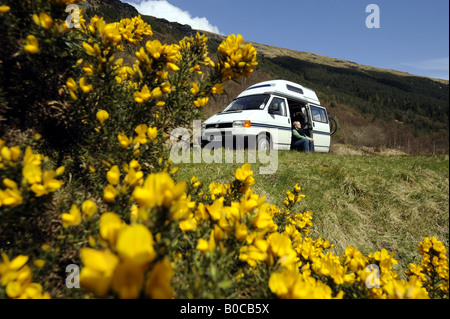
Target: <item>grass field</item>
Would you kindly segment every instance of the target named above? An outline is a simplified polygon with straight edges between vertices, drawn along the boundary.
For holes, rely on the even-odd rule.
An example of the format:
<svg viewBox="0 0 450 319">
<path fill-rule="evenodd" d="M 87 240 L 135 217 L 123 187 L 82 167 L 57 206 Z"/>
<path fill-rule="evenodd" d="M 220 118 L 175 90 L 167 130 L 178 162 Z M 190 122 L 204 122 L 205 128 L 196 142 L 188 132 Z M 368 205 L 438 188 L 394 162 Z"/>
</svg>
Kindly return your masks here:
<svg viewBox="0 0 450 319">
<path fill-rule="evenodd" d="M 417 252 L 417 244 L 427 236 L 435 236 L 448 247 L 449 237 L 449 156 L 427 157 L 405 156 L 379 156 L 365 155 L 361 156 L 328 154 L 307 154 L 281 150 L 278 155 L 278 169 L 275 174 L 265 175 L 259 174 L 259 167 L 267 164 L 256 163 L 252 164 L 255 180 L 255 192 L 261 195 L 266 195 L 270 203 L 282 206 L 286 190 L 291 189 L 297 182 L 302 188 L 302 192 L 306 197 L 300 205 L 303 211 L 313 210 L 313 224 L 311 236 L 326 239 L 335 245 L 334 249 L 339 255 L 350 244 L 366 254 L 384 248 L 395 253 L 395 257 L 399 262 L 398 269 L 400 274 L 412 262 L 419 262 L 420 256 Z M 211 182 L 229 182 L 234 171 L 243 164 L 234 162 L 233 164 L 219 163 L 205 164 L 180 164 L 176 179 L 187 180 L 196 175 L 203 182 L 205 191 Z"/>
</svg>

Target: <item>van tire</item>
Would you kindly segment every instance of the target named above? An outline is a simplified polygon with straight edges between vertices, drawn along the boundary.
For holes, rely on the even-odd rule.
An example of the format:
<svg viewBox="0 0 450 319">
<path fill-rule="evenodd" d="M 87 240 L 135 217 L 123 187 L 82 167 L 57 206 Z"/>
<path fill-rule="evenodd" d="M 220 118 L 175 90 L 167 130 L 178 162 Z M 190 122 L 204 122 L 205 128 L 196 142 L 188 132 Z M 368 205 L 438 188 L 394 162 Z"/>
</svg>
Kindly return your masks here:
<svg viewBox="0 0 450 319">
<path fill-rule="evenodd" d="M 266 135 L 259 135 L 257 139 L 257 150 L 264 150 L 262 151 L 270 150 L 272 147 L 270 138 Z"/>
</svg>

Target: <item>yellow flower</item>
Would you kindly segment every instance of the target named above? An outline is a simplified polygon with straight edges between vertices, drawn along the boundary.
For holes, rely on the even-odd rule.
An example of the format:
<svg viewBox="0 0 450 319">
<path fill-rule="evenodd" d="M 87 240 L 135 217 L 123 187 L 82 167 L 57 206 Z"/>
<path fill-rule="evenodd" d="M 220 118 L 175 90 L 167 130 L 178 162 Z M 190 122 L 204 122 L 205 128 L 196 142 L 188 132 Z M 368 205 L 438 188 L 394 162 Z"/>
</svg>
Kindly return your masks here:
<svg viewBox="0 0 450 319">
<path fill-rule="evenodd" d="M 118 137 L 119 143 L 122 148 L 128 148 L 130 144 L 132 144 L 133 141 L 131 137 L 130 138 L 123 134 L 119 134 Z"/>
<path fill-rule="evenodd" d="M 258 262 L 266 261 L 268 257 L 267 251 L 268 249 L 268 244 L 265 240 L 259 239 L 255 239 L 252 245 L 247 246 L 243 246 L 240 251 L 239 259 L 248 263 L 251 267 L 255 267 Z"/>
<path fill-rule="evenodd" d="M 16 146 L 9 148 L 6 146 L 2 146 L 4 147 L 0 147 L 0 161 L 3 157 L 3 160 L 11 161 L 16 161 L 20 155 L 20 147 L 18 146 Z"/>
<path fill-rule="evenodd" d="M 133 192 L 133 197 L 139 205 L 149 208 L 165 206 L 163 207 L 171 207 L 174 201 L 180 200 L 184 194 L 185 196 L 186 183 L 183 182 L 175 184 L 175 183 L 170 175 L 166 173 L 159 173 L 155 174 L 150 174 L 146 179 L 142 187 L 136 187 Z"/>
<path fill-rule="evenodd" d="M 408 281 L 402 280 L 391 280 L 387 282 L 383 286 L 383 290 L 385 290 L 387 294 L 387 298 L 392 299 L 429 299 L 428 291 L 423 287 L 421 282 L 416 276 L 411 276 Z"/>
<path fill-rule="evenodd" d="M 119 232 L 125 224 L 120 217 L 116 214 L 112 212 L 106 212 L 101 215 L 99 225 L 99 232 L 102 239 L 107 241 L 110 245 L 110 247 L 115 247 L 117 239 Z"/>
<path fill-rule="evenodd" d="M 206 205 L 206 208 L 208 212 L 212 219 L 216 221 L 221 219 L 220 218 L 222 217 L 222 212 L 224 199 L 225 198 L 221 197 L 220 198 L 214 201 L 213 204 L 209 205 L 210 204 Z"/>
<path fill-rule="evenodd" d="M 43 288 L 40 284 L 36 283 L 31 283 L 25 290 L 24 294 L 19 298 L 30 299 L 50 299 L 50 296 L 48 292 L 43 293 Z"/>
<path fill-rule="evenodd" d="M 176 64 L 172 63 L 167 63 L 166 65 L 169 70 L 176 71 L 180 70 L 180 69 Z"/>
<path fill-rule="evenodd" d="M 29 257 L 24 255 L 19 255 L 13 259 L 10 263 L 7 263 L 10 270 L 16 270 L 16 271 L 23 267 L 28 261 L 29 259 Z"/>
<path fill-rule="evenodd" d="M 128 172 L 123 181 L 132 187 L 141 186 L 143 183 L 143 172 L 141 171 L 137 171 L 132 167 L 130 167 Z"/>
<path fill-rule="evenodd" d="M 369 256 L 368 257 L 371 263 L 378 263 L 382 271 L 384 270 L 388 270 L 392 269 L 392 265 L 394 264 L 398 264 L 397 260 L 393 258 L 395 253 L 393 252 L 389 253 L 384 247 L 381 251 L 376 251 L 375 253 L 369 254 Z"/>
<path fill-rule="evenodd" d="M 186 232 L 191 231 L 195 231 L 197 228 L 197 220 L 195 219 L 193 214 L 190 214 L 188 218 L 179 222 L 179 226 L 182 231 Z"/>
<path fill-rule="evenodd" d="M 205 65 L 209 66 L 214 68 L 215 67 L 215 63 L 214 62 L 210 57 L 206 57 L 204 60 Z"/>
<path fill-rule="evenodd" d="M 25 180 L 30 184 L 40 183 L 42 180 L 42 172 L 40 166 L 35 165 L 31 164 L 25 164 L 25 165 L 22 170 L 22 174 Z"/>
<path fill-rule="evenodd" d="M 1 5 L 3 6 L 0 6 L 0 13 L 6 13 L 10 11 L 10 7 L 5 5 Z"/>
<path fill-rule="evenodd" d="M 24 47 L 25 51 L 26 51 L 31 54 L 35 54 L 39 53 L 39 45 L 38 41 L 34 35 L 28 35 L 26 39 L 26 44 Z"/>
<path fill-rule="evenodd" d="M 55 170 L 56 176 L 59 176 L 63 174 L 65 170 L 65 167 L 63 166 L 59 166 L 61 167 L 58 167 L 56 171 Z"/>
<path fill-rule="evenodd" d="M 172 93 L 171 92 L 171 84 L 169 82 L 165 82 L 161 85 L 161 89 L 164 94 Z M 167 75 L 164 76 L 167 77 Z"/>
<path fill-rule="evenodd" d="M 92 292 L 101 297 L 105 296 L 108 292 L 111 286 L 112 281 L 115 268 L 119 261 L 118 257 L 109 250 L 98 251 L 91 248 L 81 248 L 80 255 L 81 259 L 84 266 L 81 270 L 80 275 L 80 282 L 82 287 Z"/>
<path fill-rule="evenodd" d="M 8 297 L 13 298 L 17 298 L 21 296 L 19 295 L 22 295 L 24 291 L 24 287 L 20 282 L 16 281 L 12 281 L 8 283 L 5 290 Z"/>
<path fill-rule="evenodd" d="M 261 211 L 259 212 L 258 212 L 252 222 L 252 223 L 256 228 L 261 229 L 267 228 L 273 224 L 273 220 L 271 215 L 266 211 Z"/>
<path fill-rule="evenodd" d="M 145 135 L 147 133 L 148 127 L 146 124 L 141 124 L 139 125 L 135 128 L 135 132 L 139 135 Z"/>
<path fill-rule="evenodd" d="M 313 278 L 306 274 L 299 274 L 298 272 L 291 270 L 284 270 L 281 272 L 272 274 L 269 280 L 269 289 L 280 298 L 287 299 L 329 299 L 333 298 L 331 288 L 319 280 Z M 334 299 L 341 299 L 344 295 L 340 291 Z"/>
<path fill-rule="evenodd" d="M 93 47 L 89 44 L 85 42 L 82 43 L 83 47 L 88 55 L 93 56 L 97 55 L 96 54 L 96 52 Z"/>
<path fill-rule="evenodd" d="M 148 101 L 152 98 L 152 94 L 149 89 L 147 85 L 144 85 L 144 86 L 140 92 L 138 91 L 134 93 L 134 98 L 137 104 L 142 104 Z"/>
<path fill-rule="evenodd" d="M 84 65 L 83 70 L 86 74 L 86 75 L 91 76 L 95 74 L 95 71 L 93 65 L 86 61 Z"/>
<path fill-rule="evenodd" d="M 110 23 L 105 26 L 103 30 L 103 34 L 101 34 L 106 40 L 115 44 L 121 41 L 122 39 L 118 27 L 118 23 Z"/>
<path fill-rule="evenodd" d="M 157 132 L 157 127 L 149 127 L 147 131 L 147 134 L 150 140 L 152 141 L 156 139 L 158 131 Z"/>
<path fill-rule="evenodd" d="M 148 52 L 152 55 L 154 59 L 158 60 L 163 52 L 164 52 L 164 47 L 166 47 L 162 45 L 159 40 L 154 40 L 152 41 L 148 41 L 145 46 Z"/>
<path fill-rule="evenodd" d="M 71 208 L 69 213 L 63 213 L 62 216 L 63 227 L 66 228 L 70 226 L 76 226 L 80 224 L 81 222 L 81 215 L 80 211 L 77 206 L 74 203 Z"/>
<path fill-rule="evenodd" d="M 235 237 L 240 241 L 241 241 L 245 240 L 248 234 L 248 230 L 247 226 L 243 223 L 238 223 L 237 225 L 236 223 L 235 233 Z"/>
<path fill-rule="evenodd" d="M 202 184 L 198 179 L 198 177 L 192 176 L 190 180 L 190 182 L 192 186 L 192 187 L 196 189 L 201 187 L 202 185 Z"/>
<path fill-rule="evenodd" d="M 0 207 L 3 205 L 13 207 L 21 205 L 24 202 L 19 189 L 17 183 L 7 178 L 3 179 L 3 184 L 8 188 L 4 190 L 0 190 Z"/>
<path fill-rule="evenodd" d="M 355 271 L 363 269 L 367 266 L 368 261 L 367 258 L 354 247 L 352 246 L 348 246 L 345 251 L 343 257 L 342 255 L 344 265 L 347 265 L 350 271 Z"/>
<path fill-rule="evenodd" d="M 195 81 L 192 85 L 192 89 L 191 87 L 190 92 L 194 95 L 198 93 L 199 93 L 200 90 L 198 85 Z"/>
<path fill-rule="evenodd" d="M 209 99 L 208 97 L 204 97 L 202 98 L 198 98 L 195 102 L 194 100 L 194 105 L 197 107 L 202 107 L 206 105 L 208 103 Z"/>
<path fill-rule="evenodd" d="M 115 186 L 117 185 L 120 179 L 120 171 L 118 166 L 116 165 L 115 165 L 107 172 L 106 176 L 109 183 Z"/>
<path fill-rule="evenodd" d="M 249 170 L 251 169 L 251 165 L 248 163 L 247 163 L 242 166 L 242 167 L 237 169 L 235 172 L 235 178 L 239 181 L 243 182 L 249 186 L 255 183 L 255 182 L 252 176 L 253 176 L 253 171 Z"/>
<path fill-rule="evenodd" d="M 70 77 L 67 81 L 66 84 L 66 85 L 71 92 L 76 92 L 77 88 L 77 85 L 74 79 Z"/>
<path fill-rule="evenodd" d="M 286 235 L 275 232 L 275 233 L 270 234 L 267 240 L 268 243 L 272 253 L 277 256 L 281 257 L 287 255 L 292 251 L 292 247 L 291 240 Z"/>
<path fill-rule="evenodd" d="M 116 188 L 112 185 L 110 184 L 106 186 L 104 190 L 104 195 L 103 197 L 106 202 L 113 202 L 115 199 L 118 193 Z"/>
<path fill-rule="evenodd" d="M 53 192 L 60 188 L 63 184 L 64 183 L 54 178 L 56 175 L 55 171 L 51 170 L 49 171 L 45 171 L 42 178 L 43 184 L 38 184 L 36 183 L 31 186 L 31 190 L 35 193 L 36 197 L 40 197 L 45 195 L 49 193 L 49 192 Z"/>
<path fill-rule="evenodd" d="M 137 266 L 146 266 L 156 257 L 156 253 L 153 247 L 153 238 L 151 233 L 147 227 L 141 224 L 135 224 L 137 225 L 125 226 L 119 233 L 116 245 L 116 250 L 121 258 L 124 262 L 133 264 Z"/>
<path fill-rule="evenodd" d="M 153 89 L 151 93 L 153 99 L 160 99 L 162 97 L 163 93 L 160 87 L 157 87 Z"/>
<path fill-rule="evenodd" d="M 41 259 L 37 259 L 33 261 L 33 265 L 39 268 L 41 268 L 45 265 L 45 261 Z"/>
<path fill-rule="evenodd" d="M 204 253 L 206 253 L 209 249 L 209 242 L 202 238 L 200 238 L 196 247 L 196 249 Z"/>
<path fill-rule="evenodd" d="M 119 263 L 116 268 L 113 276 L 112 287 L 114 291 L 118 294 L 121 299 L 135 299 L 139 297 L 144 281 L 144 274 L 143 270 L 135 265 L 127 263 Z"/>
<path fill-rule="evenodd" d="M 52 27 L 53 23 L 53 20 L 51 16 L 44 12 L 41 12 L 39 16 L 39 23 L 44 29 L 48 30 Z"/>
<path fill-rule="evenodd" d="M 89 92 L 93 91 L 93 86 L 87 83 L 87 81 L 86 77 L 82 77 L 79 81 L 80 86 L 83 92 L 86 93 L 91 93 Z"/>
<path fill-rule="evenodd" d="M 215 236 L 215 231 L 213 230 L 211 230 L 210 236 L 208 244 L 208 249 L 209 251 L 213 251 L 216 247 Z"/>
<path fill-rule="evenodd" d="M 148 296 L 153 299 L 170 299 L 174 297 L 175 293 L 171 285 L 171 280 L 173 276 L 174 272 L 168 260 L 164 258 L 164 260 L 158 262 L 154 267 L 147 282 L 145 291 Z"/>
<path fill-rule="evenodd" d="M 145 124 L 140 124 L 135 128 L 135 132 L 139 135 L 134 139 L 134 143 L 137 144 L 146 144 L 147 142 L 146 134 L 148 129 L 148 126 Z"/>
<path fill-rule="evenodd" d="M 215 85 L 214 86 L 212 89 L 212 93 L 215 94 L 222 94 L 224 91 L 224 85 L 221 83 L 219 83 Z"/>
<path fill-rule="evenodd" d="M 249 76 L 249 74 L 253 72 L 253 67 L 258 64 L 256 54 L 257 54 L 255 48 L 250 44 L 243 44 L 243 39 L 241 35 L 231 35 L 219 45 L 218 50 L 221 55 L 219 57 L 219 65 L 222 75 L 222 82 L 231 79 L 236 79 L 242 76 Z"/>
<path fill-rule="evenodd" d="M 5 142 L 3 142 L 1 146 L 0 144 L 0 161 L 2 158 L 6 160 L 11 160 L 11 154 L 10 149 L 6 146 L 4 146 Z M 0 140 L 0 141 L 4 141 L 2 140 Z"/>
<path fill-rule="evenodd" d="M 82 203 L 82 211 L 85 218 L 86 219 L 88 220 L 92 218 L 97 212 L 97 207 L 96 203 L 90 200 L 87 200 Z"/>
</svg>

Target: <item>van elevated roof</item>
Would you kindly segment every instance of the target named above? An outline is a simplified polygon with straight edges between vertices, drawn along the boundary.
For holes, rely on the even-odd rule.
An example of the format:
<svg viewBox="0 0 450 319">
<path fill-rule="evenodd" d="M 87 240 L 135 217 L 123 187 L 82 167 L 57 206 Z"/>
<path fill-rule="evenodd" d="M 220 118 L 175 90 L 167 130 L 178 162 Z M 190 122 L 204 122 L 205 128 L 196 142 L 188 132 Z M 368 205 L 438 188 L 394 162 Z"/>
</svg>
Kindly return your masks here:
<svg viewBox="0 0 450 319">
<path fill-rule="evenodd" d="M 320 102 L 315 92 L 314 91 L 299 84 L 290 81 L 282 80 L 272 80 L 258 83 L 251 86 L 241 93 L 238 97 L 259 94 L 273 94 L 280 95 L 287 98 L 292 98 L 306 102 L 318 104 L 320 105 Z"/>
</svg>

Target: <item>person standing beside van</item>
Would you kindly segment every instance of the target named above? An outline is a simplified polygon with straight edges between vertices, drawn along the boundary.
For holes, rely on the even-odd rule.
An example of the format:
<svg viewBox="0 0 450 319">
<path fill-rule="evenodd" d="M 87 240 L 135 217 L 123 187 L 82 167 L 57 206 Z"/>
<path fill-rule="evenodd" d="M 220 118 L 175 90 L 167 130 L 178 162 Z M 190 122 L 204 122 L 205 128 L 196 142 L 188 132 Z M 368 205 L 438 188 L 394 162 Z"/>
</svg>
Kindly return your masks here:
<svg viewBox="0 0 450 319">
<path fill-rule="evenodd" d="M 301 123 L 298 121 L 296 121 L 292 124 L 294 124 L 294 128 L 292 131 L 292 149 L 294 149 L 298 151 L 304 151 L 305 153 L 309 153 L 310 151 L 314 152 L 314 139 L 307 136 L 304 132 L 301 127 Z"/>
</svg>

